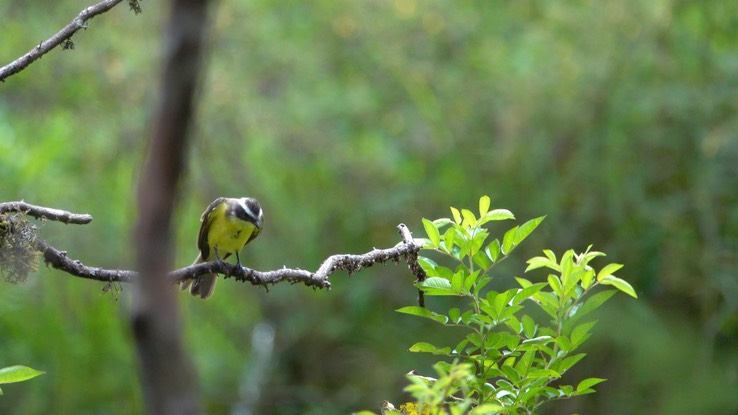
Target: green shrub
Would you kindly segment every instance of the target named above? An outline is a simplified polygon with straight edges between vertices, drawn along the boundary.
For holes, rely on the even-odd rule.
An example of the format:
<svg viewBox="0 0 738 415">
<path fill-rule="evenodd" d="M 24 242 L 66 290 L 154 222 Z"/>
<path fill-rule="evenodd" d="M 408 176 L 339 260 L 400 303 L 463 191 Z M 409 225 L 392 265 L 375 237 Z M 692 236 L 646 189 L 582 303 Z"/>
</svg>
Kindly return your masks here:
<svg viewBox="0 0 738 415">
<path fill-rule="evenodd" d="M 522 241 L 532 233 L 545 218 L 540 217 L 511 228 L 500 238 L 493 238 L 485 226 L 494 221 L 513 220 L 515 215 L 504 209 L 490 209 L 490 197 L 480 198 L 478 216 L 468 209 L 451 208 L 452 218 L 422 219 L 427 236 L 423 249 L 438 257 L 449 259 L 455 268 L 443 266 L 428 257 L 418 257 L 427 277 L 415 285 L 427 296 L 459 297 L 461 306 L 435 311 L 419 306 L 402 307 L 399 312 L 430 319 L 444 328 L 461 328 L 465 334 L 451 345 L 435 345 L 428 342 L 417 342 L 410 347 L 411 352 L 430 353 L 444 358 L 434 365 L 438 378 L 408 374 L 411 383 L 405 390 L 416 399 L 397 408 L 387 402 L 383 414 L 535 414 L 544 402 L 593 393 L 593 386 L 605 380 L 594 376 L 580 381 L 574 386 L 561 383 L 559 379 L 586 355 L 576 351 L 589 337 L 595 321 L 582 322 L 582 318 L 600 306 L 618 290 L 636 297 L 635 291 L 627 282 L 612 275 L 623 266 L 611 262 L 597 271 L 589 263 L 604 253 L 591 250 L 591 245 L 583 254 L 568 250 L 559 258 L 551 250 L 543 250 L 544 255 L 531 258 L 525 271 L 548 270 L 544 283 L 515 276 L 518 287 L 498 292 L 487 287 L 494 278 L 490 272 L 498 263 L 506 259 Z M 594 290 L 602 285 L 616 288 L 607 290 Z"/>
</svg>

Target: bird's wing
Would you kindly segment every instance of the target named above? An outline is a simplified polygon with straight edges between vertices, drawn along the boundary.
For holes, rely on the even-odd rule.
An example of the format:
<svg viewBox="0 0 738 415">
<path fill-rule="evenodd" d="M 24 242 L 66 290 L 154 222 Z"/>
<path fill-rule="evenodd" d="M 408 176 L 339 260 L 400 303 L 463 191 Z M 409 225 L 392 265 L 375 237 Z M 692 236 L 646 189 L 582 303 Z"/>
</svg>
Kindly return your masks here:
<svg viewBox="0 0 738 415">
<path fill-rule="evenodd" d="M 198 236 L 197 246 L 204 261 L 208 261 L 210 254 L 210 247 L 208 244 L 208 238 L 206 230 L 209 226 L 212 219 L 211 214 L 221 203 L 225 203 L 226 198 L 220 197 L 214 200 L 206 209 L 202 215 Z"/>
<path fill-rule="evenodd" d="M 244 246 L 254 239 L 258 236 L 261 230 L 262 229 L 258 227 L 254 227 L 254 229 L 251 234 L 249 238 L 245 243 Z"/>
</svg>

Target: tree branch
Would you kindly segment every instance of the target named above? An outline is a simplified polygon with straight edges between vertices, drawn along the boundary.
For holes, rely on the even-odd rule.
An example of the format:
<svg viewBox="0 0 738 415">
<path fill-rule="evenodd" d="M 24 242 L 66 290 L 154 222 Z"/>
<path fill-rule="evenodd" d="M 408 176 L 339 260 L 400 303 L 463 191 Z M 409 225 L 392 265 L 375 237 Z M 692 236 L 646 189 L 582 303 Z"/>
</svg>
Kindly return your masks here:
<svg viewBox="0 0 738 415">
<path fill-rule="evenodd" d="M 398 262 L 405 259 L 412 274 L 416 277 L 416 281 L 423 281 L 427 276 L 418 263 L 418 252 L 423 246 L 415 240 L 406 225 L 400 223 L 397 228 L 403 241 L 391 248 L 373 250 L 363 254 L 336 254 L 325 259 L 315 272 L 293 268 L 285 268 L 269 271 L 261 271 L 225 262 L 210 262 L 193 265 L 169 272 L 168 277 L 173 284 L 210 273 L 222 274 L 226 278 L 233 278 L 237 281 L 266 287 L 284 282 L 295 284 L 301 283 L 307 286 L 322 289 L 331 289 L 329 276 L 339 270 L 345 270 L 350 276 L 361 270 L 377 263 Z M 136 271 L 120 269 L 109 269 L 87 266 L 80 261 L 70 258 L 67 253 L 52 246 L 36 236 L 33 240 L 33 248 L 42 253 L 45 263 L 53 268 L 81 278 L 104 282 L 130 283 L 136 281 L 139 275 Z M 12 212 L 22 213 L 40 219 L 54 220 L 67 224 L 88 224 L 94 219 L 88 214 L 78 214 L 62 210 L 29 204 L 23 201 L 0 202 L 0 214 Z"/>
<path fill-rule="evenodd" d="M 0 82 L 2 82 L 7 78 L 23 70 L 45 54 L 61 44 L 69 41 L 74 34 L 79 30 L 83 28 L 87 29 L 86 22 L 91 18 L 108 11 L 123 0 L 104 0 L 94 5 L 85 8 L 67 25 L 47 40 L 43 41 L 24 55 L 12 62 L 0 68 Z M 138 2 L 129 0 L 129 3 L 134 11 L 141 11 L 138 7 Z"/>
<path fill-rule="evenodd" d="M 339 254 L 328 257 L 315 272 L 300 269 L 290 268 L 268 271 L 261 271 L 225 262 L 210 262 L 193 265 L 170 272 L 168 276 L 172 284 L 210 273 L 220 273 L 226 278 L 232 277 L 237 281 L 266 287 L 283 282 L 288 282 L 294 284 L 301 283 L 307 286 L 322 289 L 331 289 L 329 276 L 338 270 L 345 270 L 350 275 L 377 263 L 398 262 L 404 258 L 408 261 L 409 267 L 418 280 L 423 280 L 425 275 L 417 262 L 417 255 L 421 245 L 414 241 L 408 229 L 403 223 L 397 226 L 403 236 L 403 241 L 389 249 L 376 249 L 363 254 Z M 68 257 L 67 252 L 56 249 L 37 237 L 35 247 L 43 254 L 46 264 L 77 277 L 104 282 L 118 282 L 125 283 L 134 282 L 138 277 L 138 273 L 130 270 L 108 269 L 85 266 L 79 261 Z M 413 269 L 423 272 L 422 276 L 417 274 Z"/>
<path fill-rule="evenodd" d="M 66 251 L 62 251 L 48 244 L 39 238 L 34 239 L 34 247 L 43 254 L 44 260 L 46 264 L 74 276 L 82 278 L 106 282 L 133 282 L 139 274 L 134 271 L 126 270 L 111 270 L 87 266 L 83 265 L 81 261 L 69 258 Z"/>
<path fill-rule="evenodd" d="M 11 212 L 23 213 L 39 219 L 47 219 L 62 222 L 66 224 L 86 224 L 91 222 L 93 218 L 88 214 L 77 214 L 58 209 L 43 207 L 30 204 L 23 201 L 13 201 L 0 203 L 0 214 Z"/>
</svg>

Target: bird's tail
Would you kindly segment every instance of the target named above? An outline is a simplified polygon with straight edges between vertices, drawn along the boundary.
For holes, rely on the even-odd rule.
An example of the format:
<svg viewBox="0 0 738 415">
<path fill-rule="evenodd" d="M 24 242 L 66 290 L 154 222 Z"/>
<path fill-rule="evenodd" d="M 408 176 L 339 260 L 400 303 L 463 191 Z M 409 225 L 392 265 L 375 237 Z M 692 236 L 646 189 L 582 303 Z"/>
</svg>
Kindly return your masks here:
<svg viewBox="0 0 738 415">
<path fill-rule="evenodd" d="M 194 296 L 198 296 L 202 299 L 207 299 L 213 294 L 217 280 L 217 274 L 213 273 L 214 274 L 205 274 L 192 279 L 187 280 L 181 284 L 181 289 L 185 290 L 189 288 L 190 294 Z M 192 265 L 205 262 L 200 253 Z"/>
</svg>

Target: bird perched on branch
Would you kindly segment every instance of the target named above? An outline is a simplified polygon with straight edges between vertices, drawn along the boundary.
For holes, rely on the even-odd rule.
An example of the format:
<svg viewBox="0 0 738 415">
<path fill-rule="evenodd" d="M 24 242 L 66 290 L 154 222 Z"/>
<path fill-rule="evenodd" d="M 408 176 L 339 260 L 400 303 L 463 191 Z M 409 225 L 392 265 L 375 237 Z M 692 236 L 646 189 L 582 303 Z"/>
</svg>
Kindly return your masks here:
<svg viewBox="0 0 738 415">
<path fill-rule="evenodd" d="M 259 202 L 252 198 L 227 198 L 221 197 L 214 200 L 206 209 L 202 215 L 197 242 L 197 246 L 200 252 L 193 265 L 200 263 L 214 261 L 220 261 L 227 258 L 232 254 L 236 255 L 238 266 L 240 263 L 239 251 L 247 244 L 258 236 L 262 229 L 263 223 L 263 213 Z M 213 294 L 217 278 L 217 274 L 206 274 L 182 283 L 182 290 L 189 288 L 191 295 L 206 299 Z"/>
</svg>

